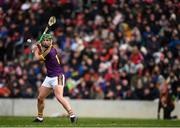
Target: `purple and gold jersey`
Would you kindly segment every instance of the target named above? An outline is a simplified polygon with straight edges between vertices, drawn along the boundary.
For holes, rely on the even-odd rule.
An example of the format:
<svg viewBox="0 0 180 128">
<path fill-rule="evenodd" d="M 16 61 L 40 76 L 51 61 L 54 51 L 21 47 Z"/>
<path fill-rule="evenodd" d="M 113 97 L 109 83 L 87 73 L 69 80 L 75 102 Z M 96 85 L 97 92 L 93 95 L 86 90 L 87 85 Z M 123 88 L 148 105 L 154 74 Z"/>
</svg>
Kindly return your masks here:
<svg viewBox="0 0 180 128">
<path fill-rule="evenodd" d="M 51 45 L 48 49 L 43 52 L 42 55 L 41 55 L 44 60 L 46 68 L 47 68 L 47 76 L 50 77 L 58 76 L 63 73 L 63 70 L 60 65 L 60 58 L 59 60 L 58 55 L 56 49 Z"/>
</svg>

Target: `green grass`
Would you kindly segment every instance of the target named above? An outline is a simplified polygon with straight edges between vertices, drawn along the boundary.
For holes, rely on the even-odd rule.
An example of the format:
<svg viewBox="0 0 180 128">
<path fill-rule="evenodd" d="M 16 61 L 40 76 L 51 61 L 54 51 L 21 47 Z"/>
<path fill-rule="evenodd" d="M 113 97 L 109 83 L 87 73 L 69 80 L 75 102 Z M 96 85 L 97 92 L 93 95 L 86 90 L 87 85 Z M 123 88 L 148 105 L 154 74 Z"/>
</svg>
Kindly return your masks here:
<svg viewBox="0 0 180 128">
<path fill-rule="evenodd" d="M 63 117 L 56 118 L 52 118 L 46 117 L 43 123 L 35 123 L 31 121 L 35 118 L 31 117 L 2 117 L 4 116 L 0 117 L 0 127 L 44 127 L 42 128 L 47 127 L 180 127 L 180 120 L 160 120 L 142 119 L 129 119 L 111 118 L 79 118 L 77 124 L 72 124 L 70 123 L 68 118 L 61 118 Z"/>
</svg>

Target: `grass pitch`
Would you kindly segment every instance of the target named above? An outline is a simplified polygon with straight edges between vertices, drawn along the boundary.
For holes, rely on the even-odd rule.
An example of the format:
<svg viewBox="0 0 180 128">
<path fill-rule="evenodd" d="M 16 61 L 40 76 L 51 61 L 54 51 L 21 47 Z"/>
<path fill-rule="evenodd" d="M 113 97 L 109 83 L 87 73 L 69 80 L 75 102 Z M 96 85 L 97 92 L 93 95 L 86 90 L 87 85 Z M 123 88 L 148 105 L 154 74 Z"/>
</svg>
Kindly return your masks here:
<svg viewBox="0 0 180 128">
<path fill-rule="evenodd" d="M 0 127 L 44 127 L 42 128 L 47 127 L 180 127 L 180 120 L 159 120 L 141 119 L 128 119 L 110 118 L 79 118 L 77 124 L 71 124 L 68 118 L 63 117 L 55 118 L 51 118 L 47 117 L 45 118 L 43 123 L 36 123 L 32 122 L 34 118 L 35 117 L 2 117 L 4 116 L 0 117 Z"/>
</svg>

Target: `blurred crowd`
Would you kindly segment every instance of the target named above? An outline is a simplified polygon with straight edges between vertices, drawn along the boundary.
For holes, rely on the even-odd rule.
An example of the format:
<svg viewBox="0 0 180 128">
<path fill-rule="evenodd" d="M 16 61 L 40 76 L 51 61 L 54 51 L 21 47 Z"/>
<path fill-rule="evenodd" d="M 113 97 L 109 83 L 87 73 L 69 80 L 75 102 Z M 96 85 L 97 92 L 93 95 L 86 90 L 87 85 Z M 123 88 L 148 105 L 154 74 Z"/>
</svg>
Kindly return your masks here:
<svg viewBox="0 0 180 128">
<path fill-rule="evenodd" d="M 120 99 L 125 100 L 129 99 L 136 100 L 154 100 L 159 98 L 161 92 L 164 88 L 178 100 L 180 97 L 180 2 L 176 0 L 87 0 L 0 0 L 0 97 L 36 98 L 38 92 L 38 88 L 44 79 L 46 74 L 46 69 L 42 62 L 37 62 L 34 58 L 29 47 L 24 45 L 28 37 L 36 42 L 44 30 L 47 24 L 49 17 L 53 15 L 57 18 L 57 23 L 51 28 L 49 32 L 54 35 L 54 41 L 57 48 L 62 54 L 62 58 L 61 62 L 66 78 L 65 95 L 75 99 Z"/>
</svg>

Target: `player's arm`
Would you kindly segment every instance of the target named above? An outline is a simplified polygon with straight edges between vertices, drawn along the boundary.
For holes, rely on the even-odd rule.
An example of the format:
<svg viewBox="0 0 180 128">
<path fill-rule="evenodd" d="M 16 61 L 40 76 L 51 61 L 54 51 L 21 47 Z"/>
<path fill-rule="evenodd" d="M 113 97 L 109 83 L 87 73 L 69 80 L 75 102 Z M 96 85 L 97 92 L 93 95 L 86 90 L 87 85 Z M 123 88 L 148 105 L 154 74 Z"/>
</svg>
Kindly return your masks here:
<svg viewBox="0 0 180 128">
<path fill-rule="evenodd" d="M 32 51 L 34 54 L 36 59 L 40 61 L 44 61 L 45 59 L 41 52 L 41 46 L 37 44 L 38 45 L 33 45 L 32 47 Z"/>
</svg>

